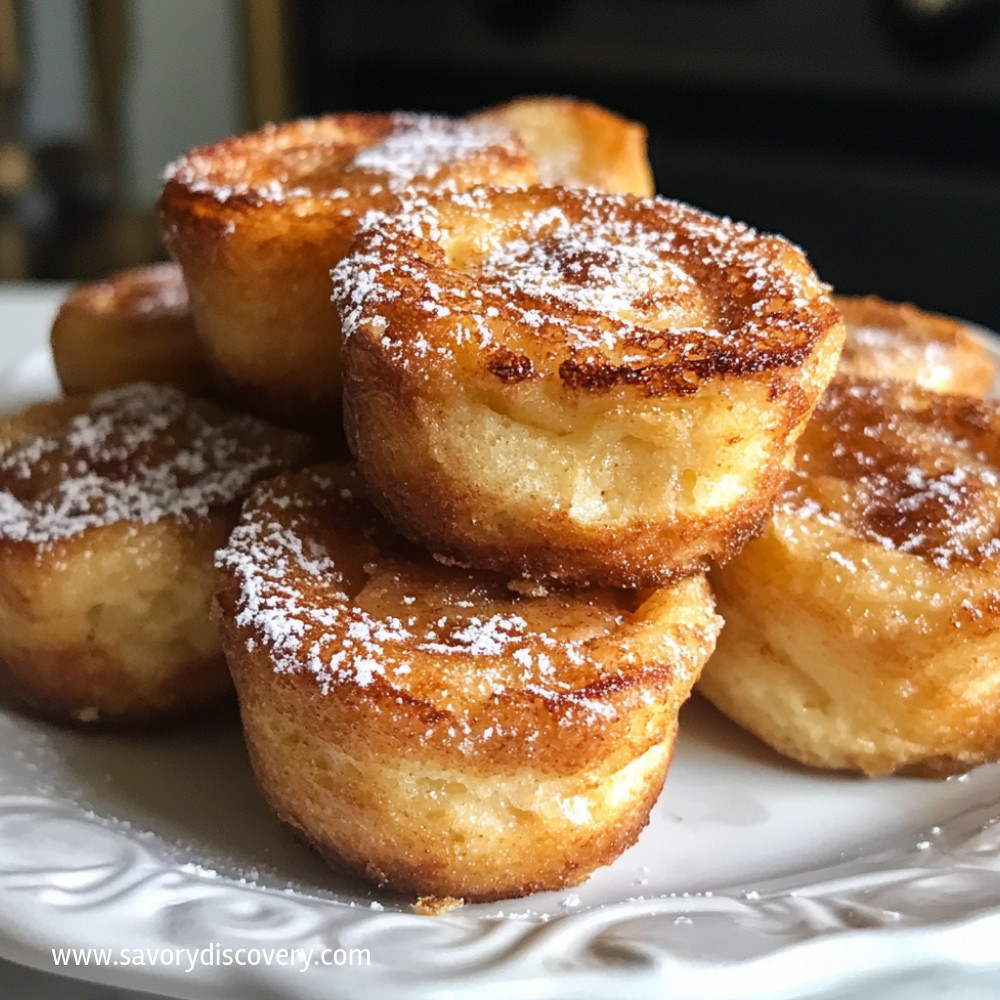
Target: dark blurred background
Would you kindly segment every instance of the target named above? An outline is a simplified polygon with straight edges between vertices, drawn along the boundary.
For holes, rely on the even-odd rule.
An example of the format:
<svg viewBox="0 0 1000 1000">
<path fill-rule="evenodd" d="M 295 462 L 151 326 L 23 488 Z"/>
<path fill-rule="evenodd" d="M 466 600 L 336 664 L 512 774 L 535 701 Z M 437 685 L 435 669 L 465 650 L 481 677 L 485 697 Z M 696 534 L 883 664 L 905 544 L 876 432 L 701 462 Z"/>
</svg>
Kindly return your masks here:
<svg viewBox="0 0 1000 1000">
<path fill-rule="evenodd" d="M 530 92 L 583 96 L 647 124 L 658 191 L 783 234 L 805 247 L 818 271 L 841 292 L 871 292 L 1000 327 L 1000 135 L 1000 0 L 534 0 L 341 0 L 78 0 L 0 0 L 11 6 L 22 52 L 50 54 L 51 36 L 36 33 L 39 8 L 80 9 L 88 105 L 85 133 L 76 143 L 41 141 L 23 126 L 30 77 L 22 69 L 5 91 L 9 108 L 0 115 L 0 205 L 6 204 L 6 228 L 21 228 L 23 276 L 85 277 L 159 253 L 151 213 L 158 163 L 193 145 L 267 120 L 334 110 L 404 108 L 461 113 Z M 23 146 L 18 184 L 3 185 L 3 129 Z"/>
</svg>

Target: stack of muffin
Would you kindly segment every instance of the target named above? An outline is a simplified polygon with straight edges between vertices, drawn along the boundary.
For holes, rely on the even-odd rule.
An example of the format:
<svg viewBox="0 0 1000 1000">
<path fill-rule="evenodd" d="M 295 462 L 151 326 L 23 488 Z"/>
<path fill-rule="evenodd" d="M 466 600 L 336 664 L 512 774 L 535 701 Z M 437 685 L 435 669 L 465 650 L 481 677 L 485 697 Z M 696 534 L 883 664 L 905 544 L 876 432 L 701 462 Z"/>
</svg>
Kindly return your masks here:
<svg viewBox="0 0 1000 1000">
<path fill-rule="evenodd" d="M 169 168 L 161 204 L 165 240 L 180 267 L 119 277 L 68 299 L 53 330 L 53 351 L 65 389 L 102 393 L 29 411 L 0 437 L 0 655 L 9 684 L 34 709 L 82 721 L 132 721 L 205 703 L 190 693 L 172 698 L 169 678 L 222 659 L 203 643 L 194 658 L 180 638 L 205 628 L 208 592 L 167 586 L 205 572 L 218 535 L 149 586 L 132 586 L 164 534 L 188 539 L 206 518 L 230 532 L 216 555 L 215 618 L 263 796 L 283 820 L 336 862 L 388 887 L 423 896 L 483 900 L 572 885 L 615 857 L 639 835 L 670 765 L 679 715 L 727 620 L 703 690 L 728 713 L 780 749 L 808 763 L 875 773 L 919 766 L 942 773 L 1000 755 L 991 650 L 996 645 L 995 540 L 999 430 L 995 406 L 897 383 L 951 363 L 964 392 L 982 391 L 993 372 L 984 350 L 952 323 L 879 301 L 841 301 L 851 332 L 851 371 L 825 395 L 846 337 L 842 314 L 798 247 L 678 203 L 653 198 L 642 128 L 580 101 L 528 98 L 460 121 L 416 115 L 341 115 L 266 129 L 193 152 Z M 62 646 L 6 565 L 35 567 L 37 580 L 61 579 L 72 564 L 72 607 L 55 610 L 73 624 Z M 253 419 L 181 401 L 176 388 L 118 388 L 124 367 L 154 381 L 185 380 L 185 388 L 212 387 Z M 38 684 L 34 643 L 54 665 L 73 646 L 72 697 Z M 114 642 L 114 628 L 140 620 L 171 623 L 156 658 L 143 639 Z M 118 591 L 90 570 L 113 544 Z M 198 447 L 174 426 L 196 412 Z M 258 416 L 307 432 L 265 428 Z"/>
</svg>

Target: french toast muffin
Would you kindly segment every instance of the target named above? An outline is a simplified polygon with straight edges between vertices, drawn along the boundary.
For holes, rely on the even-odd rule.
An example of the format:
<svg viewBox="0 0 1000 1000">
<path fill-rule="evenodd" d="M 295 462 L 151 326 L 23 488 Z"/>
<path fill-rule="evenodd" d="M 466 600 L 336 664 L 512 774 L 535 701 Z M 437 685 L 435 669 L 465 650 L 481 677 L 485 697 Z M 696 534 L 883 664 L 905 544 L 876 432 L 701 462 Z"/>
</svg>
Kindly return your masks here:
<svg viewBox="0 0 1000 1000">
<path fill-rule="evenodd" d="M 590 102 L 555 96 L 530 96 L 516 99 L 504 105 L 488 109 L 470 117 L 474 121 L 492 121 L 506 125 L 514 131 L 538 166 L 540 184 L 589 187 L 612 193 L 624 193 L 650 197 L 656 192 L 647 153 L 646 128 Z"/>
<path fill-rule="evenodd" d="M 174 387 L 135 384 L 97 394 L 39 404 L 0 424 L 0 686 L 18 702 L 44 717 L 82 723 L 126 724 L 186 715 L 220 700 L 232 691 L 216 631 L 208 616 L 215 582 L 212 553 L 223 544 L 238 515 L 240 501 L 256 480 L 316 457 L 308 439 L 186 396 Z"/>
<path fill-rule="evenodd" d="M 839 376 L 863 379 L 890 379 L 914 383 L 932 391 L 982 397 L 990 391 L 996 377 L 996 364 L 987 347 L 979 341 L 967 325 L 953 319 L 924 311 L 910 304 L 890 302 L 874 296 L 835 296 L 834 301 L 843 316 L 847 333 L 838 369 Z"/>
<path fill-rule="evenodd" d="M 486 181 L 515 185 L 534 182 L 538 170 L 520 142 L 502 125 L 409 114 L 342 114 L 285 123 L 193 150 L 169 167 L 159 204 L 164 242 L 183 270 L 199 332 L 210 362 L 239 405 L 277 420 L 310 429 L 340 433 L 340 320 L 330 303 L 329 270 L 345 255 L 361 218 L 368 212 L 393 210 L 407 192 L 465 188 Z"/>
<path fill-rule="evenodd" d="M 701 691 L 722 711 L 782 753 L 814 767 L 857 770 L 870 775 L 903 772 L 934 776 L 958 772 L 1000 757 L 1000 403 L 932 392 L 900 383 L 836 379 L 800 440 L 797 461 L 764 534 L 711 578 L 727 626 L 701 680 Z"/>
<path fill-rule="evenodd" d="M 654 591 L 550 591 L 538 586 L 507 587 L 504 578 L 443 564 L 404 540 L 370 506 L 355 475 L 344 467 L 322 466 L 276 478 L 256 488 L 218 561 L 222 572 L 216 610 L 237 692 L 250 757 L 261 791 L 277 815 L 328 858 L 385 887 L 422 896 L 485 901 L 573 885 L 634 842 L 663 783 L 674 742 L 678 714 L 722 626 L 703 575 Z"/>
<path fill-rule="evenodd" d="M 345 432 L 373 501 L 406 535 L 445 556 L 506 574 L 610 586 L 652 586 L 727 559 L 761 529 L 793 456 L 795 441 L 833 373 L 844 335 L 838 312 L 801 252 L 786 241 L 675 202 L 562 188 L 501 189 L 490 187 L 423 200 L 392 216 L 371 220 L 334 273 L 334 298 L 344 317 Z"/>
<path fill-rule="evenodd" d="M 165 263 L 119 272 L 99 281 L 82 284 L 72 289 L 60 308 L 51 330 L 50 341 L 53 360 L 62 389 L 69 394 L 89 393 L 141 381 L 171 384 L 193 394 L 209 394 L 213 380 L 194 326 L 182 274 L 177 264 Z"/>
<path fill-rule="evenodd" d="M 642 127 L 588 103 L 564 98 L 528 98 L 463 120 L 415 114 L 343 114 L 290 122 L 194 150 L 169 167 L 159 205 L 165 242 L 184 270 L 198 327 L 211 363 L 240 405 L 276 419 L 312 429 L 340 434 L 340 324 L 329 302 L 329 271 L 345 254 L 361 219 L 370 211 L 392 211 L 409 194 L 464 189 L 483 183 L 519 186 L 536 183 L 542 175 L 559 184 L 609 185 L 612 189 L 651 193 L 652 184 Z"/>
</svg>

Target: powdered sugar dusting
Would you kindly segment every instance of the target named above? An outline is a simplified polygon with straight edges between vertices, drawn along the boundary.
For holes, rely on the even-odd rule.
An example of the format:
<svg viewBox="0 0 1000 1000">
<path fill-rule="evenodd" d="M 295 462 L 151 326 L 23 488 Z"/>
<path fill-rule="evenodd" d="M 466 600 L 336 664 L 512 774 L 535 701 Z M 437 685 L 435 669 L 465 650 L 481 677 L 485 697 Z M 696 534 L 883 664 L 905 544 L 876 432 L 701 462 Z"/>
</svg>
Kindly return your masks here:
<svg viewBox="0 0 1000 1000">
<path fill-rule="evenodd" d="M 191 193 L 209 195 L 222 204 L 236 198 L 274 204 L 303 199 L 342 202 L 399 194 L 414 187 L 447 190 L 488 178 L 508 159 L 527 163 L 526 155 L 512 131 L 496 122 L 475 122 L 426 114 L 398 113 L 391 115 L 336 115 L 267 126 L 256 132 L 192 151 L 165 167 L 164 182 L 181 184 Z M 478 176 L 459 184 L 456 176 L 477 162 L 483 165 Z"/>
<path fill-rule="evenodd" d="M 196 406 L 178 389 L 139 383 L 99 393 L 81 411 L 56 429 L 18 435 L 0 449 L 0 538 L 40 545 L 121 521 L 147 525 L 167 518 L 199 518 L 243 495 L 256 480 L 287 465 L 276 442 L 280 435 L 249 417 L 226 415 Z"/>
<path fill-rule="evenodd" d="M 519 150 L 511 130 L 494 123 L 477 123 L 428 115 L 398 114 L 394 116 L 394 128 L 386 137 L 357 153 L 352 160 L 352 169 L 372 172 L 385 176 L 390 189 L 396 193 L 407 191 L 416 182 L 430 180 L 450 165 L 484 154 L 488 150 L 503 150 L 514 156 Z M 448 178 L 444 179 L 443 189 L 448 187 Z"/>
<path fill-rule="evenodd" d="M 785 241 L 667 200 L 645 200 L 590 191 L 543 189 L 520 193 L 481 188 L 433 199 L 413 197 L 399 214 L 368 218 L 350 255 L 333 270 L 333 298 L 341 311 L 345 336 L 378 327 L 384 347 L 399 354 L 446 355 L 470 337 L 484 347 L 510 347 L 534 362 L 551 360 L 554 336 L 564 344 L 555 361 L 580 352 L 621 365 L 710 360 L 717 370 L 737 355 L 748 365 L 778 349 L 799 348 L 836 323 L 836 313 L 800 252 Z M 427 315 L 398 323 L 394 336 L 392 318 L 410 307 Z M 444 259 L 427 245 L 434 242 L 444 252 Z"/>
<path fill-rule="evenodd" d="M 639 669 L 631 651 L 629 596 L 599 591 L 572 594 L 516 595 L 499 579 L 419 558 L 383 523 L 352 488 L 345 498 L 339 470 L 330 481 L 322 470 L 279 479 L 258 488 L 217 562 L 238 582 L 235 624 L 250 629 L 250 645 L 264 644 L 277 672 L 311 672 L 323 693 L 344 682 L 366 687 L 378 682 L 447 710 L 458 738 L 471 732 L 474 719 L 495 700 L 527 693 L 545 699 L 568 698 L 578 719 L 613 717 L 618 709 L 595 691 L 610 671 Z M 656 649 L 674 669 L 678 683 L 692 683 L 714 640 L 714 631 L 664 635 Z M 494 726 L 486 736 L 502 735 Z"/>
</svg>

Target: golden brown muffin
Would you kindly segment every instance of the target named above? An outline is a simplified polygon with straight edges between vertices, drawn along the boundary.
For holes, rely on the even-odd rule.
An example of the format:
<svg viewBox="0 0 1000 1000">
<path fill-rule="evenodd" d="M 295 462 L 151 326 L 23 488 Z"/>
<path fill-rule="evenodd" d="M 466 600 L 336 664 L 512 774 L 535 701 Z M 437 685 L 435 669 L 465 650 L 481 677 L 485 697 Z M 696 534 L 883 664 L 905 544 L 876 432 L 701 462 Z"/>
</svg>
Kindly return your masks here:
<svg viewBox="0 0 1000 1000">
<path fill-rule="evenodd" d="M 50 333 L 53 361 L 63 390 L 71 394 L 93 392 L 139 381 L 171 384 L 191 393 L 207 393 L 211 387 L 211 374 L 195 331 L 181 270 L 174 264 L 159 264 L 116 273 L 101 281 L 80 285 L 72 290 L 60 308 Z"/>
<path fill-rule="evenodd" d="M 836 380 L 800 440 L 797 463 L 763 535 L 712 577 L 726 629 L 701 681 L 701 691 L 726 714 L 783 753 L 812 766 L 855 769 L 870 775 L 901 771 L 930 775 L 948 775 L 1000 757 L 1000 410 L 997 403 L 932 393 L 910 385 Z"/>
<path fill-rule="evenodd" d="M 340 321 L 330 302 L 329 271 L 346 253 L 362 215 L 396 208 L 404 193 L 465 188 L 484 181 L 515 185 L 533 182 L 538 177 L 534 163 L 510 131 L 500 125 L 407 114 L 342 114 L 274 126 L 192 151 L 169 167 L 159 206 L 165 243 L 183 269 L 198 327 L 211 362 L 240 406 L 284 422 L 333 434 L 340 434 Z"/>
<path fill-rule="evenodd" d="M 925 312 L 911 305 L 885 301 L 874 296 L 856 297 L 836 296 L 834 300 L 844 319 L 847 334 L 838 370 L 841 376 L 865 379 L 888 379 L 911 382 L 936 392 L 983 396 L 992 388 L 996 375 L 996 363 L 985 345 L 979 341 L 966 325 L 947 317 Z"/>
<path fill-rule="evenodd" d="M 212 558 L 237 518 L 239 502 L 256 480 L 315 457 L 307 439 L 189 398 L 173 387 L 136 384 L 94 395 L 40 404 L 0 424 L 0 685 L 34 712 L 57 720 L 122 724 L 186 715 L 219 700 L 231 690 L 216 631 L 207 616 L 215 582 Z"/>
<path fill-rule="evenodd" d="M 547 96 L 521 97 L 503 106 L 491 108 L 472 116 L 472 121 L 492 121 L 504 124 L 515 132 L 537 164 L 540 182 L 546 185 L 582 186 L 614 193 L 625 193 L 651 197 L 655 190 L 646 148 L 646 129 L 594 104 L 570 98 Z"/>
<path fill-rule="evenodd" d="M 672 753 L 678 713 L 721 627 L 703 576 L 643 595 L 625 591 L 515 592 L 501 578 L 441 564 L 401 539 L 371 508 L 348 470 L 327 466 L 275 479 L 256 489 L 219 560 L 222 571 L 218 608 L 226 653 L 236 685 L 249 752 L 262 793 L 280 817 L 331 859 L 384 886 L 421 896 L 495 899 L 576 884 L 634 842 L 659 791 Z"/>
<path fill-rule="evenodd" d="M 339 434 L 340 411 L 339 319 L 329 303 L 329 270 L 346 252 L 360 220 L 368 211 L 393 211 L 405 195 L 463 189 L 482 183 L 521 186 L 538 182 L 540 174 L 558 181 L 651 193 L 644 129 L 586 102 L 551 98 L 527 98 L 464 120 L 410 114 L 336 115 L 287 123 L 192 151 L 169 168 L 160 206 L 165 242 L 184 270 L 200 332 L 213 365 L 240 405 L 286 422 Z"/>
<path fill-rule="evenodd" d="M 801 252 L 785 241 L 671 202 L 556 188 L 516 191 L 485 188 L 436 199 L 368 226 L 334 274 L 334 299 L 342 311 L 345 337 L 345 425 L 350 446 L 375 503 L 410 537 L 447 556 L 508 574 L 616 586 L 646 586 L 702 569 L 710 559 L 724 560 L 761 529 L 790 462 L 796 439 L 833 372 L 844 334 L 838 314 Z"/>
</svg>

